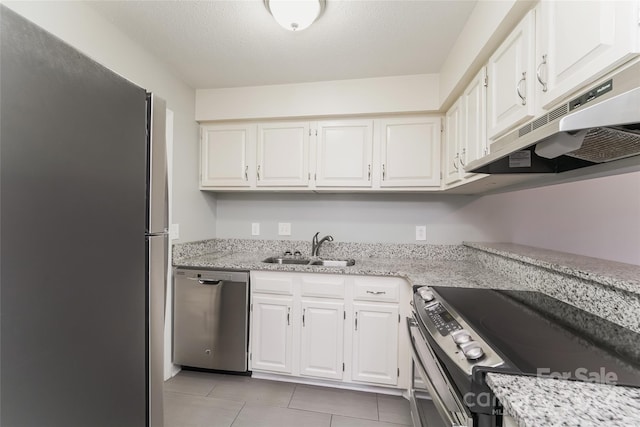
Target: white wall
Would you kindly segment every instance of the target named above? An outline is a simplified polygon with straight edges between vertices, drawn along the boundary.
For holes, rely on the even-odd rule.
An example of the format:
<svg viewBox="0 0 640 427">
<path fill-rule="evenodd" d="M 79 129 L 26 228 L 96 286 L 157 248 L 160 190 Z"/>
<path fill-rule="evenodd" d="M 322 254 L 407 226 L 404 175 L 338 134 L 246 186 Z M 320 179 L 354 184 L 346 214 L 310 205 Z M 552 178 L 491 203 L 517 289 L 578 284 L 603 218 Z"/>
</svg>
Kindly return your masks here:
<svg viewBox="0 0 640 427">
<path fill-rule="evenodd" d="M 439 109 L 438 74 L 420 74 L 416 75 L 346 80 L 262 86 L 214 89 L 200 89 L 196 91 L 196 120 L 203 121 L 289 117 L 323 116 L 434 111 Z"/>
<path fill-rule="evenodd" d="M 108 22 L 95 13 L 92 9 L 81 2 L 65 1 L 11 1 L 2 3 L 60 38 L 100 63 L 142 87 L 167 100 L 167 108 L 174 111 L 174 141 L 173 220 L 180 224 L 181 241 L 198 240 L 215 236 L 215 199 L 212 195 L 198 191 L 198 126 L 194 119 L 195 115 L 195 91 L 169 72 L 162 61 L 148 53 Z"/>
<path fill-rule="evenodd" d="M 477 197 L 446 195 L 420 194 L 293 194 L 287 193 L 235 194 L 218 194 L 217 207 L 217 236 L 221 238 L 242 238 L 310 240 L 315 232 L 332 235 L 338 242 L 353 242 L 421 243 L 415 241 L 415 225 L 427 225 L 427 241 L 422 243 L 441 244 L 458 244 L 465 240 L 484 241 L 504 238 L 492 228 L 490 235 L 483 227 L 480 220 L 469 207 L 476 201 Z M 293 234 L 289 237 L 277 236 L 277 222 L 290 222 Z M 261 236 L 251 236 L 251 222 L 260 222 Z"/>
<path fill-rule="evenodd" d="M 640 172 L 630 173 L 507 193 L 485 196 L 464 207 L 480 218 L 485 231 L 492 236 L 492 241 L 504 241 L 640 265 Z"/>
</svg>

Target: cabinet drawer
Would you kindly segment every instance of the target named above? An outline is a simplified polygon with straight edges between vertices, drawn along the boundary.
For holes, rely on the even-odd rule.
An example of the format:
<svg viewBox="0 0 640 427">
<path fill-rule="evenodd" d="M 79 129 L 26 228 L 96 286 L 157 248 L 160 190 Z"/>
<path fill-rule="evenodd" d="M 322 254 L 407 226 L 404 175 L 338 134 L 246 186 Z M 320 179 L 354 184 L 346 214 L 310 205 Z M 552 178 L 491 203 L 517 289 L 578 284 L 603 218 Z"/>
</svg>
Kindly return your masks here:
<svg viewBox="0 0 640 427">
<path fill-rule="evenodd" d="M 302 283 L 301 292 L 302 296 L 340 298 L 344 298 L 345 294 L 345 280 L 341 277 L 332 277 L 317 275 L 319 276 L 304 276 L 302 279 Z"/>
<path fill-rule="evenodd" d="M 267 273 L 261 273 L 252 273 L 251 280 L 251 287 L 253 292 L 277 294 L 289 295 L 293 295 L 293 282 L 294 280 L 292 275 Z"/>
<path fill-rule="evenodd" d="M 373 301 L 395 302 L 399 301 L 400 284 L 402 283 L 402 279 L 386 278 L 366 277 L 368 278 L 356 278 L 354 281 L 354 299 L 358 300 Z"/>
</svg>

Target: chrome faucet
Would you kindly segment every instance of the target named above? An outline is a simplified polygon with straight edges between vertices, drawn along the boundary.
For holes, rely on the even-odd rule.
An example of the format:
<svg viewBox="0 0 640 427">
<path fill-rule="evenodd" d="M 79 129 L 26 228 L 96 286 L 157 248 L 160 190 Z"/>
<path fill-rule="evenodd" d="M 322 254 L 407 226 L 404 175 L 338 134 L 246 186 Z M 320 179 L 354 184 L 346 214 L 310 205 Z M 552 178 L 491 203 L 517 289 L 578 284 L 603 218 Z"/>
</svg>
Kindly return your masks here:
<svg viewBox="0 0 640 427">
<path fill-rule="evenodd" d="M 311 256 L 313 257 L 317 257 L 319 252 L 320 246 L 326 241 L 333 241 L 333 237 L 330 235 L 324 236 L 322 239 L 318 240 L 319 231 L 313 237 L 312 241 L 312 245 Z"/>
</svg>

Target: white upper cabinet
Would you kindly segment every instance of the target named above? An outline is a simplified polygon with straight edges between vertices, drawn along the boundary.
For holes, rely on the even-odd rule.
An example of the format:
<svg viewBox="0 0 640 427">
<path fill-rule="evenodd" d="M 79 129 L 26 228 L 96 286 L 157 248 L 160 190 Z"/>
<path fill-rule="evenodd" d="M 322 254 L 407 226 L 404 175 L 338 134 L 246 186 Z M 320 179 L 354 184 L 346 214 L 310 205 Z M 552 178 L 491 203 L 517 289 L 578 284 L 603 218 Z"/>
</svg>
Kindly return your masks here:
<svg viewBox="0 0 640 427">
<path fill-rule="evenodd" d="M 508 131 L 515 126 L 533 117 L 535 113 L 535 102 L 533 102 L 535 73 L 533 57 L 535 46 L 535 11 L 531 10 L 489 59 L 487 67 L 488 81 L 488 139 L 495 139 Z M 584 32 L 581 28 L 577 29 L 573 25 L 571 31 Z"/>
<path fill-rule="evenodd" d="M 317 141 L 315 183 L 316 187 L 371 187 L 373 139 L 373 120 L 341 120 L 337 121 L 317 122 Z"/>
<path fill-rule="evenodd" d="M 449 110 L 446 114 L 445 119 L 445 137 L 443 162 L 444 180 L 444 184 L 451 184 L 461 179 L 460 164 L 460 155 L 461 137 L 463 133 L 461 128 L 462 116 L 462 110 L 461 106 L 464 100 L 460 97 Z"/>
<path fill-rule="evenodd" d="M 237 125 L 220 125 L 202 126 L 201 131 L 201 187 L 211 186 L 244 187 L 250 187 L 254 177 L 251 155 L 255 149 L 255 124 L 239 124 Z"/>
<path fill-rule="evenodd" d="M 553 107 L 553 103 L 572 91 L 595 80 L 639 51 L 638 40 L 639 28 L 638 1 L 559 1 L 542 0 L 538 8 L 538 33 L 536 50 L 537 84 L 541 107 L 547 108 Z"/>
<path fill-rule="evenodd" d="M 409 117 L 405 118 L 381 119 L 380 124 L 381 148 L 380 187 L 401 187 L 440 186 L 440 135 L 441 119 L 437 117 Z"/>
<path fill-rule="evenodd" d="M 307 186 L 309 181 L 309 122 L 279 122 L 277 123 L 266 123 L 258 125 L 256 180 L 256 186 Z"/>
<path fill-rule="evenodd" d="M 469 163 L 482 157 L 488 153 L 486 129 L 486 94 L 487 90 L 486 69 L 483 67 L 465 90 L 461 98 L 461 107 L 462 111 L 461 120 L 461 147 L 459 159 L 460 159 L 461 171 Z M 467 176 L 472 174 L 464 174 Z"/>
<path fill-rule="evenodd" d="M 444 183 L 448 185 L 460 182 L 464 182 L 473 177 L 480 177 L 481 175 L 465 172 L 464 168 L 467 164 L 484 156 L 487 152 L 486 119 L 486 70 L 484 66 L 467 87 L 459 98 L 445 115 L 445 137 L 443 162 L 444 176 Z"/>
</svg>

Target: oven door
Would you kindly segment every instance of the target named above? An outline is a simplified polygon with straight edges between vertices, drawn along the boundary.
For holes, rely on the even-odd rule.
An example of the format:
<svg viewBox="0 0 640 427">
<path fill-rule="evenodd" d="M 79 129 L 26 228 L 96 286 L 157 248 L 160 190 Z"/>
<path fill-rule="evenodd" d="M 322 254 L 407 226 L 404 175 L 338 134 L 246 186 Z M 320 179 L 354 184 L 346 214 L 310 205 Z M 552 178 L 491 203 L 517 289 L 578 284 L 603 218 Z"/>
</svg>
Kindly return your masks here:
<svg viewBox="0 0 640 427">
<path fill-rule="evenodd" d="M 473 426 L 473 420 L 448 378 L 444 373 L 440 363 L 427 342 L 414 318 L 407 318 L 407 325 L 411 340 L 414 371 L 413 385 L 410 394 L 411 411 L 414 427 L 428 427 L 434 423 L 425 419 L 428 414 L 428 396 L 423 392 L 425 388 L 445 426 L 456 427 L 460 426 L 469 427 Z"/>
</svg>

